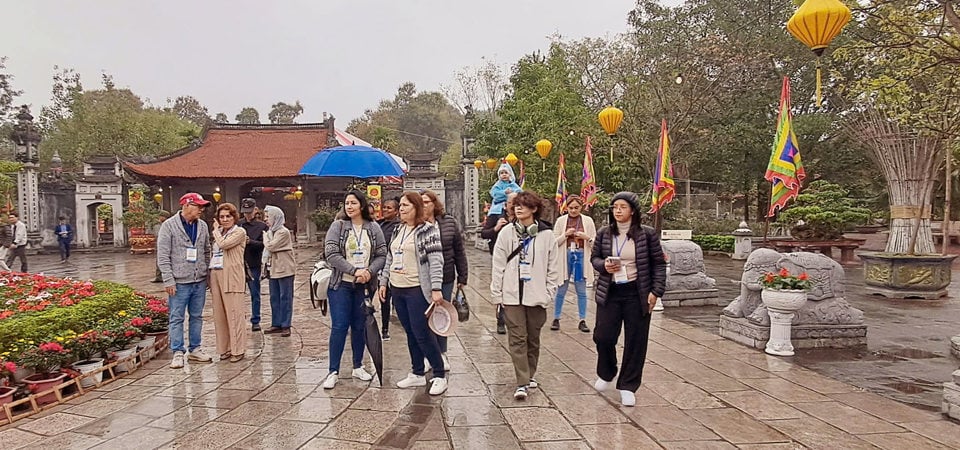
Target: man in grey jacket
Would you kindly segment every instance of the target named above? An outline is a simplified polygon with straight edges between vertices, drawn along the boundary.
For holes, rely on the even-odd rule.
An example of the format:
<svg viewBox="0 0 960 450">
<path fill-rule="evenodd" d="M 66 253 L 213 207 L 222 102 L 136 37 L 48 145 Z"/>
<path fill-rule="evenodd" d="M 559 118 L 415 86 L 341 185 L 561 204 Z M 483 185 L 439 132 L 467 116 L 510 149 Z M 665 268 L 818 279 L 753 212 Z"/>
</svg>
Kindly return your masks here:
<svg viewBox="0 0 960 450">
<path fill-rule="evenodd" d="M 184 325 L 185 313 L 189 313 L 189 352 L 187 357 L 192 361 L 209 362 L 213 359 L 200 349 L 201 342 L 202 314 L 206 295 L 210 245 L 208 226 L 201 218 L 204 208 L 211 203 L 196 193 L 188 193 L 180 198 L 181 212 L 163 222 L 157 235 L 157 264 L 161 272 L 165 290 L 169 297 L 169 335 L 170 347 L 174 354 L 170 368 L 180 368 L 184 367 Z"/>
</svg>

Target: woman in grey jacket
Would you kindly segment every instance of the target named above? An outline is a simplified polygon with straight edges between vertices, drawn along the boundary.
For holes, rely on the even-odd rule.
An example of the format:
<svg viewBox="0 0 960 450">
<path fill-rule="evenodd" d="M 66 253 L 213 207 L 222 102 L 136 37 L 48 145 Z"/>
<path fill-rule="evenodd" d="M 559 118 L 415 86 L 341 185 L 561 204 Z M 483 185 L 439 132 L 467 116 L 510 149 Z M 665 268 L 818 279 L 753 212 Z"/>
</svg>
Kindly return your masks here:
<svg viewBox="0 0 960 450">
<path fill-rule="evenodd" d="M 424 204 L 420 195 L 414 192 L 405 192 L 399 201 L 401 225 L 393 234 L 386 258 L 386 264 L 380 276 L 379 298 L 382 302 L 386 300 L 386 290 L 388 281 L 397 314 L 406 333 L 412 366 L 412 373 L 396 384 L 401 388 L 426 386 L 424 358 L 429 362 L 433 370 L 429 394 L 440 395 L 448 388 L 439 346 L 436 337 L 429 328 L 425 315 L 429 303 L 440 303 L 444 301 L 441 293 L 443 277 L 443 258 L 440 234 L 436 226 L 424 220 Z"/>
<path fill-rule="evenodd" d="M 348 329 L 350 331 L 353 360 L 352 377 L 368 382 L 373 377 L 361 366 L 365 344 L 365 324 L 364 301 L 368 289 L 375 290 L 375 275 L 383 268 L 386 254 L 386 246 L 381 229 L 371 219 L 366 197 L 358 191 L 351 191 L 345 196 L 343 212 L 347 219 L 333 221 L 326 235 L 324 245 L 324 253 L 327 264 L 332 268 L 328 291 L 331 321 L 331 331 L 329 339 L 329 373 L 323 384 L 323 389 L 333 389 L 337 383 Z"/>
</svg>

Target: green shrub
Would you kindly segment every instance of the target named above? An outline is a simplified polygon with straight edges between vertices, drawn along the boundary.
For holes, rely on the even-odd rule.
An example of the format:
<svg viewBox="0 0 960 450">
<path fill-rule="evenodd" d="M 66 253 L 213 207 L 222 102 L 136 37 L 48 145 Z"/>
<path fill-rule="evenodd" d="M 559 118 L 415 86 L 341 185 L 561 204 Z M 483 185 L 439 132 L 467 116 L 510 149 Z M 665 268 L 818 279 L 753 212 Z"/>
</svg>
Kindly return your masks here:
<svg viewBox="0 0 960 450">
<path fill-rule="evenodd" d="M 869 209 L 857 207 L 854 201 L 849 198 L 849 192 L 839 185 L 822 180 L 818 180 L 808 185 L 797 198 L 793 205 L 781 212 L 778 218 L 778 222 L 790 228 L 791 234 L 798 239 L 828 240 L 841 238 L 844 231 L 855 225 L 864 225 L 870 222 L 872 213 Z"/>
<path fill-rule="evenodd" d="M 716 251 L 730 253 L 734 252 L 735 241 L 735 237 L 728 235 L 693 235 L 691 240 L 700 246 L 705 251 Z"/>
</svg>

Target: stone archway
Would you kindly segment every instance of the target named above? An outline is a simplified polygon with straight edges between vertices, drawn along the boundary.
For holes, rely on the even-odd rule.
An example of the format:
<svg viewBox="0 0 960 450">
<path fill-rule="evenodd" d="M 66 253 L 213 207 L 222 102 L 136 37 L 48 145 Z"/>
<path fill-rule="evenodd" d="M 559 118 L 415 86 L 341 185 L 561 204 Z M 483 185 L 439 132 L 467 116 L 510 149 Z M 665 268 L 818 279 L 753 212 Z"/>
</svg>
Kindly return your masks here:
<svg viewBox="0 0 960 450">
<path fill-rule="evenodd" d="M 117 247 L 126 247 L 126 236 L 125 229 L 121 221 L 123 209 L 121 194 L 108 194 L 84 195 L 78 194 L 76 202 L 76 228 L 77 246 L 86 248 L 95 246 L 100 242 L 98 230 L 97 215 L 97 208 L 104 203 L 112 207 L 112 246 Z"/>
</svg>

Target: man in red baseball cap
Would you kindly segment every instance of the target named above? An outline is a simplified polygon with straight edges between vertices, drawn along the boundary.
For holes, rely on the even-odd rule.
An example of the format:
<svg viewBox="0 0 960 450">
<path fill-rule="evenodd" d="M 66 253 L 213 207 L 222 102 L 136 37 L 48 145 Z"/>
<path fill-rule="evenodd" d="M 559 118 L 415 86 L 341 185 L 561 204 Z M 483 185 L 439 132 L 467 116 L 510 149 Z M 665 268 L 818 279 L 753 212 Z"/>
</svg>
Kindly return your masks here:
<svg viewBox="0 0 960 450">
<path fill-rule="evenodd" d="M 187 193 L 180 198 L 181 211 L 163 222 L 157 235 L 157 264 L 161 272 L 163 283 L 169 298 L 169 345 L 174 354 L 170 368 L 183 368 L 185 358 L 197 362 L 211 362 L 212 358 L 201 350 L 202 313 L 206 295 L 210 248 L 210 241 L 208 227 L 205 221 L 200 219 L 204 208 L 211 203 L 196 193 Z M 189 313 L 189 351 L 185 356 L 184 337 L 184 318 Z"/>
</svg>

